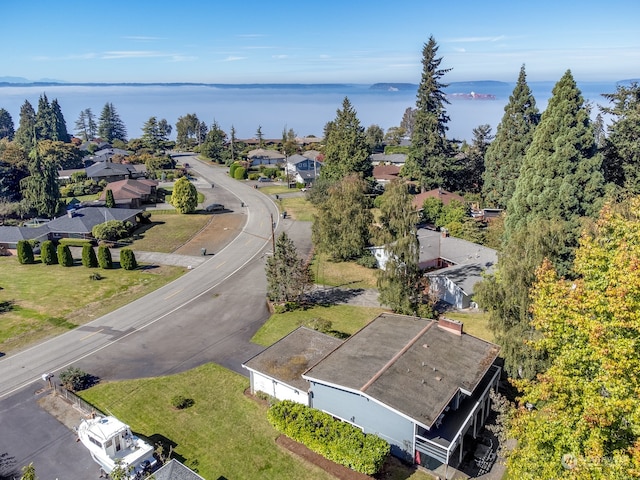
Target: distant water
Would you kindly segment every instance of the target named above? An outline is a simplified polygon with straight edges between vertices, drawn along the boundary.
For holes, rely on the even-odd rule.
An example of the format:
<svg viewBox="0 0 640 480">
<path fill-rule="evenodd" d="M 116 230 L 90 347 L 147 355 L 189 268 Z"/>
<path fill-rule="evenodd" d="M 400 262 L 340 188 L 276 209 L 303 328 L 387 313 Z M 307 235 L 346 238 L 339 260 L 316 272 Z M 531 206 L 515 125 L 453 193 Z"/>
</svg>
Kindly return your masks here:
<svg viewBox="0 0 640 480">
<path fill-rule="evenodd" d="M 283 129 L 292 129 L 300 136 L 312 135 L 322 136 L 325 123 L 335 118 L 344 98 L 348 97 L 355 109 L 362 126 L 377 124 L 386 131 L 389 127 L 398 126 L 407 107 L 415 107 L 416 85 L 410 86 L 373 89 L 368 85 L 256 85 L 248 86 L 164 85 L 116 86 L 112 85 L 86 86 L 0 86 L 0 106 L 10 113 L 17 129 L 20 108 L 26 99 L 36 108 L 41 94 L 45 93 L 50 101 L 57 98 L 66 121 L 69 132 L 73 134 L 79 113 L 89 107 L 98 118 L 106 102 L 112 103 L 126 126 L 129 138 L 141 137 L 143 124 L 151 117 L 164 118 L 174 127 L 179 117 L 193 112 L 209 126 L 215 119 L 228 135 L 233 124 L 237 138 L 254 138 L 259 125 L 265 138 L 281 138 Z M 450 118 L 448 136 L 452 138 L 472 140 L 472 129 L 482 124 L 489 124 L 494 134 L 515 84 L 496 82 L 465 82 L 452 84 L 447 91 L 451 103 L 445 107 Z M 601 94 L 615 92 L 616 84 L 612 83 L 578 83 L 584 98 L 596 105 L 605 103 Z M 539 109 L 544 111 L 555 82 L 529 82 Z"/>
</svg>

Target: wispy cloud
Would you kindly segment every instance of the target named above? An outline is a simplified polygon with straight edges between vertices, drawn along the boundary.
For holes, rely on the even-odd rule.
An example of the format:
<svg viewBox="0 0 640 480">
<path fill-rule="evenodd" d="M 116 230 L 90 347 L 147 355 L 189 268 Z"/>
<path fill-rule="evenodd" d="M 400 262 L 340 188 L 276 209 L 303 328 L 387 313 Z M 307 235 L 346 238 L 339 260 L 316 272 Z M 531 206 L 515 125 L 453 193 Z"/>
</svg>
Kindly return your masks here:
<svg viewBox="0 0 640 480">
<path fill-rule="evenodd" d="M 448 42 L 453 43 L 476 43 L 493 42 L 505 40 L 507 36 L 501 35 L 498 36 L 474 37 L 463 37 L 455 38 L 447 40 Z"/>
<path fill-rule="evenodd" d="M 112 51 L 104 52 L 101 57 L 103 59 L 124 59 L 147 58 L 162 58 L 175 59 L 184 58 L 181 54 L 153 51 L 132 50 L 128 51 Z"/>
<path fill-rule="evenodd" d="M 59 57 L 45 56 L 37 56 L 33 57 L 33 60 L 38 61 L 51 61 L 82 60 L 90 60 L 98 57 L 99 55 L 95 53 L 86 53 L 84 54 L 71 54 L 64 56 Z"/>
<path fill-rule="evenodd" d="M 272 55 L 272 58 L 277 59 L 284 59 L 289 58 L 289 55 L 284 54 L 281 54 L 277 55 Z"/>
<path fill-rule="evenodd" d="M 163 40 L 163 38 L 162 37 L 144 36 L 123 36 L 122 39 L 141 41 L 154 41 Z"/>
<path fill-rule="evenodd" d="M 236 56 L 230 56 L 223 60 L 223 61 L 227 62 L 238 61 L 246 59 L 246 57 Z"/>
</svg>

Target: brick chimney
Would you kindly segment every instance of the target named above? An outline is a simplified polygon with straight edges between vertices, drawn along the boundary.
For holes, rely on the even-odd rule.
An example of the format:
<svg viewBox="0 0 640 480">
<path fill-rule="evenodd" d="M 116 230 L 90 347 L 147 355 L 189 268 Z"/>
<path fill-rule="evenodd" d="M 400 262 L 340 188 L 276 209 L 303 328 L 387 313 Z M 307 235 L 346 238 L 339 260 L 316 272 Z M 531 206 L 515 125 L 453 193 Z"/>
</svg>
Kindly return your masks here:
<svg viewBox="0 0 640 480">
<path fill-rule="evenodd" d="M 449 319 L 445 317 L 440 317 L 438 321 L 438 327 L 456 335 L 461 336 L 463 332 L 463 323 L 455 320 Z"/>
</svg>

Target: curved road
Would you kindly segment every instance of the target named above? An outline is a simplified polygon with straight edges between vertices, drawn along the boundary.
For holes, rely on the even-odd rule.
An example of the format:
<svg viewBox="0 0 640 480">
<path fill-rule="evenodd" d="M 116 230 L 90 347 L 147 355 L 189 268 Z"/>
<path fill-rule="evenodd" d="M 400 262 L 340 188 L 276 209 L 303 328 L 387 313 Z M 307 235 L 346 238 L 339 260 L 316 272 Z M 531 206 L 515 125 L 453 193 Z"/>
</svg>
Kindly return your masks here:
<svg viewBox="0 0 640 480">
<path fill-rule="evenodd" d="M 263 270 L 263 253 L 271 250 L 272 220 L 278 223 L 278 210 L 270 199 L 249 186 L 229 178 L 224 168 L 208 166 L 192 157 L 187 157 L 189 164 L 205 179 L 227 191 L 219 194 L 226 196 L 225 205 L 234 210 L 243 208 L 247 216 L 244 227 L 230 244 L 198 267 L 171 283 L 134 302 L 89 323 L 23 351 L 0 358 L 0 400 L 41 379 L 43 373 L 56 372 L 73 364 L 103 379 L 130 378 L 169 373 L 192 367 L 206 361 L 216 361 L 224 366 L 238 370 L 239 364 L 262 348 L 248 346 L 246 340 L 268 316 L 264 303 L 264 275 L 233 275 L 241 270 Z M 225 341 L 241 334 L 245 340 L 239 343 Z M 228 204 L 229 193 L 237 199 L 236 206 Z"/>
</svg>

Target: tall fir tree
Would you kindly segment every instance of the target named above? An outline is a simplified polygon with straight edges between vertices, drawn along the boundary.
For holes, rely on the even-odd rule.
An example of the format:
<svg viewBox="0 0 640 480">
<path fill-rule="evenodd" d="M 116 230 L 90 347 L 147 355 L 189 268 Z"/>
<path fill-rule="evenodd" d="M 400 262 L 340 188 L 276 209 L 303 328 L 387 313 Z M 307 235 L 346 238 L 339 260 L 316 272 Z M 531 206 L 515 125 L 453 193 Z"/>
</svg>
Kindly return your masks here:
<svg viewBox="0 0 640 480">
<path fill-rule="evenodd" d="M 629 86 L 619 85 L 615 93 L 602 95 L 610 102 L 609 106 L 601 107 L 602 112 L 610 116 L 613 120 L 608 128 L 608 135 L 604 142 L 604 172 L 606 181 L 614 184 L 630 194 L 640 194 L 640 83 L 632 82 Z"/>
<path fill-rule="evenodd" d="M 96 137 L 98 129 L 95 116 L 90 108 L 86 108 L 80 112 L 79 116 L 75 123 L 75 131 L 78 136 L 84 141 L 88 141 L 92 140 Z"/>
<path fill-rule="evenodd" d="M 214 119 L 214 121 L 209 130 L 205 141 L 202 146 L 201 153 L 213 161 L 219 164 L 225 163 L 228 157 L 229 151 L 225 147 L 227 137 L 225 132 L 220 127 L 218 123 Z"/>
<path fill-rule="evenodd" d="M 442 57 L 437 57 L 438 46 L 432 35 L 422 49 L 423 57 L 422 61 L 423 69 L 416 102 L 416 109 L 413 115 L 413 128 L 411 138 L 411 144 L 407 160 L 401 172 L 402 176 L 419 181 L 420 185 L 428 190 L 438 187 L 451 189 L 455 178 L 455 172 L 451 162 L 452 150 L 450 142 L 446 139 L 447 125 L 449 119 L 444 106 L 449 103 L 443 90 L 449 85 L 441 82 L 442 77 L 452 69 L 440 69 Z"/>
<path fill-rule="evenodd" d="M 0 139 L 6 138 L 10 141 L 14 139 L 15 132 L 13 120 L 11 116 L 8 111 L 3 108 L 0 108 Z"/>
<path fill-rule="evenodd" d="M 127 132 L 125 126 L 112 103 L 108 102 L 103 108 L 98 123 L 98 134 L 101 139 L 108 142 L 111 142 L 115 140 L 119 140 L 126 142 Z"/>
<path fill-rule="evenodd" d="M 27 152 L 31 151 L 35 144 L 36 132 L 35 126 L 36 124 L 36 112 L 31 103 L 26 100 L 25 101 L 20 110 L 19 125 L 15 135 L 14 140 Z"/>
<path fill-rule="evenodd" d="M 590 119 L 590 111 L 583 98 L 569 69 L 554 87 L 547 108 L 541 118 L 540 125 L 535 130 L 531 144 L 527 150 L 513 196 L 509 203 L 505 226 L 507 236 L 537 218 L 568 221 L 567 242 L 576 248 L 581 224 L 581 218 L 586 216 L 594 218 L 603 204 L 604 180 L 602 173 L 602 157 L 597 151 L 593 126 Z M 573 259 L 564 259 L 566 267 Z"/>
<path fill-rule="evenodd" d="M 364 129 L 361 125 L 356 112 L 348 98 L 345 97 L 342 104 L 342 109 L 338 109 L 336 118 L 325 126 L 325 158 L 321 176 L 328 179 L 339 180 L 353 173 L 359 174 L 364 179 L 372 178 L 373 167 L 370 160 L 370 151 L 367 143 Z"/>
<path fill-rule="evenodd" d="M 58 179 L 58 164 L 56 160 L 48 156 L 42 157 L 39 152 L 38 145 L 30 152 L 29 171 L 29 176 L 21 180 L 20 187 L 23 198 L 31 208 L 39 215 L 48 218 L 53 218 L 59 209 L 60 203 L 60 195 Z"/>
<path fill-rule="evenodd" d="M 514 192 L 516 181 L 519 175 L 526 151 L 532 141 L 534 131 L 540 120 L 540 115 L 536 105 L 535 99 L 526 81 L 526 74 L 524 64 L 520 70 L 516 85 L 504 110 L 504 114 L 498 126 L 495 138 L 487 149 L 485 157 L 485 168 L 483 176 L 483 187 L 482 191 L 485 205 L 491 207 L 505 209 Z"/>
<path fill-rule="evenodd" d="M 54 99 L 51 103 L 52 129 L 51 136 L 51 140 L 56 141 L 64 142 L 68 142 L 70 138 L 62 111 L 57 99 Z"/>
<path fill-rule="evenodd" d="M 285 232 L 282 232 L 276 241 L 274 254 L 267 259 L 266 271 L 268 296 L 271 301 L 278 302 L 298 302 L 312 284 L 312 276 L 309 266 L 303 259 L 299 257 L 294 243 Z"/>
<path fill-rule="evenodd" d="M 35 124 L 36 136 L 36 140 L 49 140 L 53 139 L 55 127 L 54 113 L 48 100 L 47 95 L 43 93 L 39 98 Z"/>
</svg>

